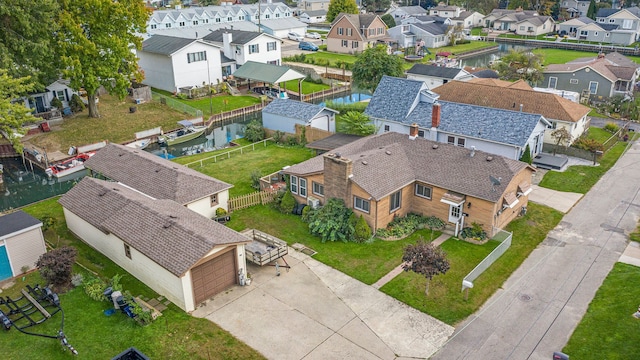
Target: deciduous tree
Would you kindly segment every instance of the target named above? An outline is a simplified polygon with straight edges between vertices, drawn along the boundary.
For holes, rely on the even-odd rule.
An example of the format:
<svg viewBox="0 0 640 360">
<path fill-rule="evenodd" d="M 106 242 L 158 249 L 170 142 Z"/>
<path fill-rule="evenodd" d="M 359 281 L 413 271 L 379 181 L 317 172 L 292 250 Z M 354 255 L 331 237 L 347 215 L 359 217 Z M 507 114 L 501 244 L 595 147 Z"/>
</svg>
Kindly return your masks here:
<svg viewBox="0 0 640 360">
<path fill-rule="evenodd" d="M 132 79 L 140 81 L 142 76 L 137 64 L 137 58 L 132 50 L 140 48 L 142 40 L 139 34 L 145 32 L 146 24 L 149 15 L 142 1 L 136 0 L 58 0 L 61 10 L 58 19 L 60 29 L 57 33 L 57 40 L 63 67 L 62 73 L 71 81 L 71 87 L 75 89 L 83 88 L 87 91 L 89 113 L 89 117 L 100 117 L 95 101 L 98 90 L 102 86 L 109 92 L 122 98 L 126 95 Z"/>
<path fill-rule="evenodd" d="M 0 68 L 0 130 L 4 131 L 8 136 L 11 143 L 16 151 L 22 152 L 22 145 L 19 137 L 15 136 L 15 133 L 20 134 L 24 134 L 23 124 L 27 122 L 36 120 L 22 102 L 13 102 L 13 100 L 21 97 L 34 90 L 35 86 L 30 77 L 14 78 L 8 75 L 7 70 Z"/>
<path fill-rule="evenodd" d="M 359 12 L 358 7 L 355 0 L 331 0 L 328 8 L 326 18 L 328 22 L 333 22 L 337 16 L 341 13 L 352 14 L 358 14 Z"/>
<path fill-rule="evenodd" d="M 438 247 L 436 247 L 429 243 L 420 240 L 414 245 L 408 245 L 405 249 L 402 260 L 405 262 L 402 266 L 405 271 L 411 271 L 424 276 L 427 280 L 425 291 L 425 294 L 428 295 L 430 281 L 435 276 L 439 274 L 444 274 L 449 270 L 450 266 L 444 251 Z"/>
<path fill-rule="evenodd" d="M 381 16 L 381 20 L 385 23 L 388 28 L 392 28 L 396 26 L 395 20 L 391 14 L 385 14 Z"/>
<path fill-rule="evenodd" d="M 498 72 L 501 79 L 511 81 L 521 79 L 526 81 L 531 84 L 535 84 L 543 78 L 542 67 L 542 56 L 529 52 L 520 52 L 512 50 L 508 54 L 501 58 L 501 61 L 496 63 L 494 69 Z"/>
<path fill-rule="evenodd" d="M 71 282 L 73 264 L 74 264 L 77 253 L 76 248 L 66 246 L 52 250 L 40 256 L 40 257 L 36 263 L 37 268 L 40 270 L 40 275 L 57 291 L 68 288 Z"/>
<path fill-rule="evenodd" d="M 398 77 L 403 76 L 403 60 L 397 56 L 388 54 L 386 45 L 378 45 L 367 49 L 363 53 L 359 55 L 352 68 L 352 79 L 355 86 L 361 89 L 374 91 L 383 75 Z"/>
<path fill-rule="evenodd" d="M 554 152 L 553 153 L 555 157 L 557 149 L 560 146 L 564 146 L 568 145 L 571 140 L 571 135 L 568 130 L 564 127 L 560 127 L 551 132 L 551 135 L 555 140 Z"/>
</svg>

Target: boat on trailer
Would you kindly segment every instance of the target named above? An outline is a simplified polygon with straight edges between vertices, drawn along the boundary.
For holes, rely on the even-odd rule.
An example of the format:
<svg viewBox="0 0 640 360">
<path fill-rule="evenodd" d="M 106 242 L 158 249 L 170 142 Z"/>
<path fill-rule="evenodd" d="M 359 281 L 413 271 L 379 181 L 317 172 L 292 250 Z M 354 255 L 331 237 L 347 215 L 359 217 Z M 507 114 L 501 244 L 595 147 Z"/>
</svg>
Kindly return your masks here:
<svg viewBox="0 0 640 360">
<path fill-rule="evenodd" d="M 196 138 L 202 135 L 206 131 L 207 127 L 199 125 L 194 125 L 191 121 L 187 120 L 182 120 L 177 122 L 184 127 L 167 133 L 158 137 L 158 142 L 162 145 L 172 145 L 185 142 Z"/>
<path fill-rule="evenodd" d="M 80 171 L 85 169 L 84 162 L 94 155 L 95 151 L 83 153 L 71 158 L 55 164 L 46 169 L 45 171 L 49 177 L 53 177 L 60 178 Z"/>
</svg>

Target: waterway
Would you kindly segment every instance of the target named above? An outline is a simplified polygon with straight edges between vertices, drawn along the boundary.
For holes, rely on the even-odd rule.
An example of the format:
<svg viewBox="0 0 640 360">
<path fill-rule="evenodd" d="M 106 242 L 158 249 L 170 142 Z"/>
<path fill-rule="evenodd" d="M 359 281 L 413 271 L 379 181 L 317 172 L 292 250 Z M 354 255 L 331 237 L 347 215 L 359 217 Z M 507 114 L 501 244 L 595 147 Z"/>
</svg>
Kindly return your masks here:
<svg viewBox="0 0 640 360">
<path fill-rule="evenodd" d="M 482 54 L 470 57 L 465 59 L 461 61 L 462 66 L 479 67 L 489 67 L 490 63 L 509 53 L 510 50 L 523 51 L 530 50 L 531 48 L 526 46 L 502 43 L 499 43 L 498 49 L 494 52 Z"/>
</svg>

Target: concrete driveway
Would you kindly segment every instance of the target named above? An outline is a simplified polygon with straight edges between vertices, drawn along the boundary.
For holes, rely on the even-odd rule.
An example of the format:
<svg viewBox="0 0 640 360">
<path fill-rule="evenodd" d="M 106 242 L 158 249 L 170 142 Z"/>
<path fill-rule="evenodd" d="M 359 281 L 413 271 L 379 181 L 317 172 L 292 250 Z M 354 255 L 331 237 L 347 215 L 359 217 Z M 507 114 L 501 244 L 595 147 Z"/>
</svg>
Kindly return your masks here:
<svg viewBox="0 0 640 360">
<path fill-rule="evenodd" d="M 382 293 L 377 290 L 290 248 L 286 260 L 291 266 L 289 273 L 282 267 L 280 276 L 276 276 L 276 269 L 270 266 L 258 267 L 250 264 L 251 286 L 235 287 L 211 300 L 193 312 L 194 316 L 208 318 L 270 359 L 382 359 L 427 358 L 437 351 L 453 332 L 453 328 Z"/>
</svg>

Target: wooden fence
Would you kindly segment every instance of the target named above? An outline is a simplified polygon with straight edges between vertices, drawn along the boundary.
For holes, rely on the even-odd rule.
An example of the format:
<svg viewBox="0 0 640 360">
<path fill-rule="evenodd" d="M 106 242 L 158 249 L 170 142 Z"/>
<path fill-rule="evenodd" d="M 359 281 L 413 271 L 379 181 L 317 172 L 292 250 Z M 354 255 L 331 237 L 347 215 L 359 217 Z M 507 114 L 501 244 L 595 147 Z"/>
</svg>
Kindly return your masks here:
<svg viewBox="0 0 640 360">
<path fill-rule="evenodd" d="M 270 203 L 274 201 L 277 195 L 277 192 L 271 192 L 257 191 L 252 193 L 231 198 L 228 200 L 228 204 L 229 212 L 246 208 L 257 205 L 262 205 Z"/>
<path fill-rule="evenodd" d="M 342 86 L 336 87 L 318 92 L 316 92 L 309 94 L 303 94 L 302 97 L 301 101 L 306 102 L 308 102 L 315 99 L 322 98 L 339 93 L 346 92 L 350 90 L 350 85 L 345 85 L 347 86 Z M 295 95 L 291 97 L 293 98 Z"/>
<path fill-rule="evenodd" d="M 207 124 L 210 127 L 215 124 L 226 119 L 233 118 L 235 117 L 253 113 L 261 110 L 267 105 L 269 101 L 265 101 L 264 103 L 251 105 L 251 106 L 235 109 L 230 111 L 224 112 L 210 116 L 209 120 Z"/>
<path fill-rule="evenodd" d="M 351 82 L 351 75 L 332 73 L 326 72 L 319 75 L 323 78 L 337 80 L 345 82 Z"/>
</svg>

